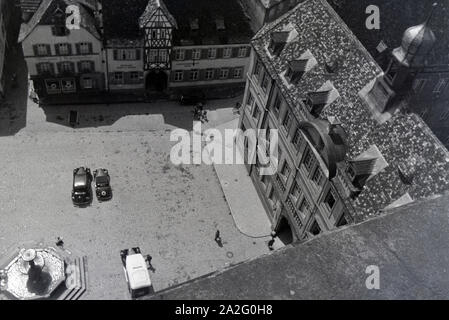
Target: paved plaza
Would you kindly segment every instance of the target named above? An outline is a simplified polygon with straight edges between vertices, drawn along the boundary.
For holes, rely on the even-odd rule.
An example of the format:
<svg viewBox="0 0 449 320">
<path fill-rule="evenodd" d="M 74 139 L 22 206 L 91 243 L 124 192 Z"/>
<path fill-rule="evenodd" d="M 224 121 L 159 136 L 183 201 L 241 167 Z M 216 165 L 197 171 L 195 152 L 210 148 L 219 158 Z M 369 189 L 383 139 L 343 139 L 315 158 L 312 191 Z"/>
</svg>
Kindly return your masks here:
<svg viewBox="0 0 449 320">
<path fill-rule="evenodd" d="M 16 113 L 13 103 L 2 115 L 1 160 L 0 209 L 2 221 L 0 228 L 0 255 L 18 243 L 43 239 L 51 241 L 62 235 L 66 247 L 88 256 L 89 286 L 85 299 L 129 299 L 119 254 L 121 249 L 140 246 L 144 254 L 152 254 L 155 272 L 151 274 L 155 290 L 157 291 L 224 268 L 231 265 L 269 253 L 266 243 L 270 237 L 255 238 L 249 237 L 240 232 L 235 223 L 213 166 L 202 165 L 174 166 L 169 159 L 170 148 L 175 144 L 169 140 L 171 130 L 175 128 L 192 129 L 191 107 L 181 107 L 175 102 L 163 102 L 151 104 L 135 104 L 84 106 L 56 106 L 40 108 L 29 100 L 26 110 Z M 83 209 L 73 207 L 70 196 L 73 168 L 86 165 L 92 169 L 103 167 L 110 169 L 114 197 L 112 201 L 100 204 L 95 199 L 91 207 Z M 231 109 L 240 98 L 210 102 L 210 126 L 226 122 L 235 117 Z M 74 129 L 68 126 L 65 117 L 74 108 L 80 112 L 80 125 Z M 221 233 L 223 247 L 218 246 L 214 239 L 217 228 Z M 13 119 L 6 119 L 11 114 L 17 114 Z"/>
</svg>

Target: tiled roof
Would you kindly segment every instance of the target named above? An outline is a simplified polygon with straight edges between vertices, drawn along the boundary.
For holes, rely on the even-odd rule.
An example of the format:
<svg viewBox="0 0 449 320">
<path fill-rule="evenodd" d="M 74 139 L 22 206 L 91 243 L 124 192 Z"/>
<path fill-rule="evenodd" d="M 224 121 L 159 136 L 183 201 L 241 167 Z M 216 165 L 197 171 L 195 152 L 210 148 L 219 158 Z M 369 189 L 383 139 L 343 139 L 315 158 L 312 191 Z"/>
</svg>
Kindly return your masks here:
<svg viewBox="0 0 449 320">
<path fill-rule="evenodd" d="M 121 46 L 119 45 L 128 46 L 141 46 L 143 40 L 141 31 L 139 25 L 139 20 L 147 7 L 149 0 L 107 0 L 103 7 L 104 34 L 108 45 Z"/>
<path fill-rule="evenodd" d="M 437 42 L 429 58 L 429 64 L 449 64 L 449 1 L 443 0 L 412 1 L 406 0 L 328 0 L 328 1 L 365 46 L 372 54 L 376 54 L 376 48 L 382 39 L 387 44 L 390 50 L 400 46 L 404 32 L 408 28 L 423 23 L 428 17 L 431 11 L 432 3 L 437 2 L 438 6 L 435 11 L 430 22 L 430 26 L 437 38 Z M 380 11 L 381 26 L 379 30 L 370 30 L 366 28 L 365 21 L 368 16 L 365 12 L 368 5 L 375 5 L 379 7 Z"/>
<path fill-rule="evenodd" d="M 381 70 L 374 60 L 325 0 L 308 0 L 298 6 L 283 17 L 262 28 L 252 42 L 256 52 L 299 119 L 312 119 L 301 103 L 309 92 L 318 91 L 329 79 L 341 96 L 322 111 L 320 116 L 325 119 L 330 116 L 334 116 L 340 121 L 348 136 L 348 160 L 354 159 L 374 145 L 379 149 L 389 166 L 368 181 L 365 188 L 354 202 L 349 203 L 357 213 L 364 216 L 371 215 L 384 208 L 408 192 L 413 199 L 417 199 L 437 194 L 449 189 L 449 153 L 439 142 L 420 118 L 413 115 L 400 112 L 393 114 L 390 120 L 382 123 L 375 120 L 371 110 L 359 95 L 360 91 L 381 74 Z M 302 77 L 296 85 L 288 85 L 280 75 L 287 67 L 288 62 L 299 57 L 308 49 L 319 63 Z M 271 57 L 267 50 L 270 39 L 270 34 L 274 31 L 281 31 L 286 24 L 293 24 L 298 32 L 298 38 L 287 44 L 279 56 Z M 416 166 L 414 183 L 408 185 L 402 181 L 398 171 L 399 165 L 410 160 L 414 156 L 420 156 L 420 161 Z M 335 62 L 335 69 L 330 73 L 326 68 L 328 61 Z"/>
<path fill-rule="evenodd" d="M 52 16 L 53 12 L 51 12 L 52 8 L 57 5 L 66 6 L 75 4 L 79 6 L 81 19 L 80 26 L 87 30 L 94 36 L 98 39 L 100 39 L 100 35 L 97 29 L 96 24 L 95 17 L 89 12 L 85 6 L 87 4 L 89 8 L 93 5 L 93 1 L 79 0 L 43 0 L 28 23 L 22 23 L 18 41 L 18 43 L 22 42 L 34 29 L 38 25 L 42 23 L 46 23 L 48 16 Z"/>
</svg>

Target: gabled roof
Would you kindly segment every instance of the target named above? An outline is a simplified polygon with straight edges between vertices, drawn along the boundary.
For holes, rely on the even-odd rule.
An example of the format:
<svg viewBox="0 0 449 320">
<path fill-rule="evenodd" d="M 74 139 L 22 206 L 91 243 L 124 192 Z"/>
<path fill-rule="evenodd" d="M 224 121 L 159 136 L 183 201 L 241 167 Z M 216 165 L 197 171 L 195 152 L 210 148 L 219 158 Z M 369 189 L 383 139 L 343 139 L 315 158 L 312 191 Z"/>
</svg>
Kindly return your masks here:
<svg viewBox="0 0 449 320">
<path fill-rule="evenodd" d="M 22 23 L 19 35 L 18 42 L 20 43 L 26 39 L 33 31 L 39 24 L 48 24 L 48 20 L 52 15 L 54 10 L 58 5 L 65 8 L 66 6 L 75 4 L 79 6 L 81 19 L 80 26 L 92 34 L 95 38 L 100 39 L 100 35 L 97 29 L 96 24 L 95 17 L 88 11 L 93 8 L 91 7 L 95 8 L 94 4 L 92 0 L 43 0 L 40 4 L 37 10 L 32 17 L 28 23 Z M 85 7 L 86 5 L 89 9 L 89 10 Z"/>
<path fill-rule="evenodd" d="M 163 0 L 149 0 L 148 4 L 144 12 L 140 18 L 140 26 L 141 28 L 145 27 L 155 13 L 158 9 L 162 10 L 162 11 L 169 21 L 171 25 L 175 28 L 177 28 L 177 23 L 175 19 L 171 14 L 167 8 Z"/>
</svg>

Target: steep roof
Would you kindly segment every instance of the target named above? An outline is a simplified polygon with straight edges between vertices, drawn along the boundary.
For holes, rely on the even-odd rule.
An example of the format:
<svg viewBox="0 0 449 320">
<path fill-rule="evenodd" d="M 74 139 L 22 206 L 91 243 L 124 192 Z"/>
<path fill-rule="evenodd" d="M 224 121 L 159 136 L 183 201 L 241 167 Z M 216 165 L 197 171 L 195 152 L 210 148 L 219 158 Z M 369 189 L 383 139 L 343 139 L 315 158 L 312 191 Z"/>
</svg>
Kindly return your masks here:
<svg viewBox="0 0 449 320">
<path fill-rule="evenodd" d="M 333 115 L 339 120 L 348 135 L 348 143 L 347 160 L 354 159 L 375 144 L 389 166 L 370 179 L 355 201 L 348 199 L 347 205 L 361 218 L 374 215 L 381 210 L 407 193 L 414 199 L 418 199 L 449 190 L 449 152 L 445 149 L 419 117 L 399 111 L 392 115 L 389 121 L 380 122 L 376 119 L 371 109 L 360 95 L 382 72 L 372 57 L 326 1 L 322 0 L 309 0 L 299 4 L 296 8 L 277 20 L 263 27 L 252 41 L 255 51 L 280 89 L 285 99 L 299 120 L 312 119 L 302 102 L 306 97 L 307 93 L 316 91 L 326 82 L 330 80 L 341 96 L 322 111 L 320 117 L 324 119 Z M 313 69 L 305 74 L 296 85 L 288 85 L 281 75 L 286 70 L 288 62 L 298 58 L 309 49 L 318 62 Z M 272 57 L 267 49 L 272 31 L 280 31 L 289 25 L 294 25 L 298 33 L 297 38 L 287 44 L 279 56 Z M 415 182 L 410 184 L 404 183 L 398 169 L 400 165 L 409 163 L 414 167 Z M 329 72 L 326 67 L 330 61 L 335 63 L 335 70 Z M 419 159 L 416 163 L 411 160 L 415 158 Z M 334 179 L 336 186 L 338 181 Z"/>
<path fill-rule="evenodd" d="M 284 300 L 335 299 L 446 299 L 449 291 L 449 278 L 446 273 L 449 266 L 449 218 L 447 209 L 449 205 L 449 195 L 440 198 L 419 202 L 386 212 L 383 216 L 358 225 L 354 225 L 315 238 L 305 243 L 295 245 L 274 253 L 252 260 L 213 274 L 166 290 L 144 299 L 163 300 L 195 299 L 238 300 L 252 299 L 257 300 L 280 299 Z M 367 267 L 373 265 L 378 266 L 380 274 L 380 290 L 368 290 L 365 284 L 369 274 L 365 274 Z"/>
<path fill-rule="evenodd" d="M 39 6 L 28 23 L 22 23 L 18 41 L 20 43 L 28 37 L 39 24 L 51 24 L 51 19 L 55 10 L 59 6 L 65 13 L 65 7 L 69 5 L 78 5 L 80 10 L 80 18 L 81 16 L 80 26 L 85 29 L 98 39 L 100 39 L 100 35 L 97 29 L 95 17 L 91 11 L 95 6 L 93 0 L 88 1 L 84 0 L 42 0 Z"/>
<path fill-rule="evenodd" d="M 177 29 L 177 23 L 176 21 L 167 8 L 164 2 L 164 0 L 149 0 L 148 4 L 144 12 L 140 18 L 140 27 L 144 27 L 150 20 L 156 11 L 156 10 L 161 9 L 164 14 L 167 18 L 172 26 Z"/>
</svg>

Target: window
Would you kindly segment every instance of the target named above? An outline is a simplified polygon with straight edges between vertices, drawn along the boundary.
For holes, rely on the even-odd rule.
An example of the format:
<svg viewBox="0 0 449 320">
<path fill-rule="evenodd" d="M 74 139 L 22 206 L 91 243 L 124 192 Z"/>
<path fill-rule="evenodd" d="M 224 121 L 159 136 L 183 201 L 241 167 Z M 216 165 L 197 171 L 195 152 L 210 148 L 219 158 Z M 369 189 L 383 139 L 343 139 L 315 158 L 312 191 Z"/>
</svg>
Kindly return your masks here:
<svg viewBox="0 0 449 320">
<path fill-rule="evenodd" d="M 301 145 L 303 140 L 302 134 L 300 129 L 297 129 L 293 137 L 292 142 L 298 151 L 299 151 Z"/>
<path fill-rule="evenodd" d="M 114 82 L 117 84 L 123 84 L 124 80 L 124 77 L 123 72 L 114 72 L 113 77 Z"/>
<path fill-rule="evenodd" d="M 333 209 L 336 203 L 335 197 L 334 196 L 331 190 L 330 190 L 327 195 L 324 202 L 328 207 L 331 211 Z"/>
<path fill-rule="evenodd" d="M 224 68 L 226 69 L 221 69 L 220 72 L 220 79 L 227 79 L 229 75 L 229 69 L 228 69 Z"/>
<path fill-rule="evenodd" d="M 82 84 L 84 89 L 89 89 L 93 88 L 93 82 L 92 78 L 88 77 L 86 77 L 82 79 Z"/>
<path fill-rule="evenodd" d="M 114 59 L 117 60 L 137 60 L 137 54 L 135 49 L 116 49 L 118 50 L 114 50 Z M 150 50 L 150 57 L 151 55 L 151 51 L 158 51 L 156 50 Z"/>
<path fill-rule="evenodd" d="M 157 62 L 166 62 L 167 60 L 167 51 L 164 49 L 160 50 L 159 51 L 159 61 Z"/>
<path fill-rule="evenodd" d="M 183 79 L 184 72 L 182 70 L 179 70 L 175 71 L 175 76 L 174 81 L 182 81 Z"/>
<path fill-rule="evenodd" d="M 290 130 L 292 123 L 293 120 L 291 115 L 290 111 L 287 110 L 285 115 L 284 118 L 283 122 L 283 126 L 287 133 L 288 134 Z"/>
<path fill-rule="evenodd" d="M 175 60 L 180 61 L 180 60 L 184 60 L 185 58 L 185 51 L 182 49 L 176 49 L 175 52 Z"/>
<path fill-rule="evenodd" d="M 273 105 L 273 109 L 277 114 L 279 113 L 282 101 L 279 95 L 276 95 L 275 101 L 274 101 Z"/>
<path fill-rule="evenodd" d="M 301 203 L 298 209 L 304 215 L 302 216 L 306 216 L 310 211 L 310 205 L 306 198 L 304 198 L 301 202 Z"/>
<path fill-rule="evenodd" d="M 215 48 L 209 48 L 208 51 L 208 59 L 215 59 L 216 57 L 217 49 Z"/>
<path fill-rule="evenodd" d="M 158 56 L 158 50 L 154 49 L 151 49 L 149 52 L 149 61 L 152 62 L 157 62 Z"/>
<path fill-rule="evenodd" d="M 36 54 L 40 56 L 43 56 L 50 55 L 49 46 L 44 44 L 40 44 L 36 45 Z"/>
<path fill-rule="evenodd" d="M 223 58 L 230 58 L 232 55 L 232 48 L 228 47 L 227 47 L 223 49 Z"/>
<path fill-rule="evenodd" d="M 199 71 L 197 70 L 191 70 L 190 73 L 190 80 L 193 81 L 197 81 L 199 78 Z"/>
<path fill-rule="evenodd" d="M 243 70 L 244 69 L 240 67 L 235 69 L 234 70 L 234 78 L 242 78 Z"/>
<path fill-rule="evenodd" d="M 323 182 L 324 176 L 322 171 L 318 166 L 312 176 L 312 180 L 317 186 L 321 186 L 322 182 Z"/>
<path fill-rule="evenodd" d="M 252 106 L 253 102 L 254 102 L 254 98 L 251 92 L 248 93 L 247 104 L 248 106 Z"/>
<path fill-rule="evenodd" d="M 201 59 L 201 49 L 193 49 L 192 52 L 192 58 L 193 60 L 197 60 Z"/>
<path fill-rule="evenodd" d="M 79 72 L 83 73 L 87 73 L 95 71 L 93 66 L 94 62 L 90 61 L 81 61 L 79 65 Z"/>
<path fill-rule="evenodd" d="M 254 68 L 254 75 L 258 77 L 260 75 L 261 69 L 261 64 L 259 60 L 257 60 Z"/>
<path fill-rule="evenodd" d="M 38 74 L 52 74 L 54 73 L 53 64 L 51 63 L 38 63 L 36 66 Z"/>
<path fill-rule="evenodd" d="M 82 42 L 81 44 L 80 42 L 78 46 L 79 50 L 79 54 L 91 54 L 92 52 L 92 44 L 87 42 Z"/>
<path fill-rule="evenodd" d="M 131 81 L 132 82 L 139 82 L 140 80 L 139 72 L 134 71 L 129 73 L 129 78 Z"/>
<path fill-rule="evenodd" d="M 254 109 L 252 115 L 254 119 L 256 119 L 258 121 L 261 114 L 260 108 L 256 105 L 255 104 Z"/>
<path fill-rule="evenodd" d="M 449 79 L 440 79 L 435 87 L 433 92 L 436 93 L 440 93 L 444 91 L 447 84 L 448 84 L 449 80 Z"/>
<path fill-rule="evenodd" d="M 269 76 L 265 73 L 263 77 L 262 84 L 262 89 L 266 92 L 268 88 L 269 80 Z"/>
<path fill-rule="evenodd" d="M 74 66 L 72 62 L 65 61 L 58 64 L 59 68 L 59 73 L 73 73 L 74 71 Z"/>
<path fill-rule="evenodd" d="M 290 195 L 294 202 L 295 203 L 297 203 L 301 197 L 302 191 L 299 186 L 297 182 L 295 181 L 293 184 Z"/>
<path fill-rule="evenodd" d="M 304 157 L 303 163 L 305 167 L 308 171 L 310 171 L 314 163 L 314 158 L 310 149 L 307 149 L 306 153 Z"/>
<path fill-rule="evenodd" d="M 291 171 L 291 170 L 287 162 L 288 161 L 285 161 L 281 171 L 281 175 L 285 183 L 287 181 L 290 175 Z"/>
<path fill-rule="evenodd" d="M 69 55 L 71 54 L 70 50 L 71 52 L 70 44 L 66 43 L 55 44 L 56 53 L 60 55 Z"/>
<path fill-rule="evenodd" d="M 248 48 L 246 47 L 240 47 L 238 53 L 238 57 L 246 57 L 248 50 Z"/>
<path fill-rule="evenodd" d="M 205 79 L 208 80 L 213 80 L 214 76 L 214 70 L 212 69 L 207 69 L 205 75 Z"/>
<path fill-rule="evenodd" d="M 46 87 L 47 91 L 47 93 L 52 94 L 56 94 L 61 92 L 61 88 L 60 83 L 58 80 L 45 80 Z"/>
</svg>

